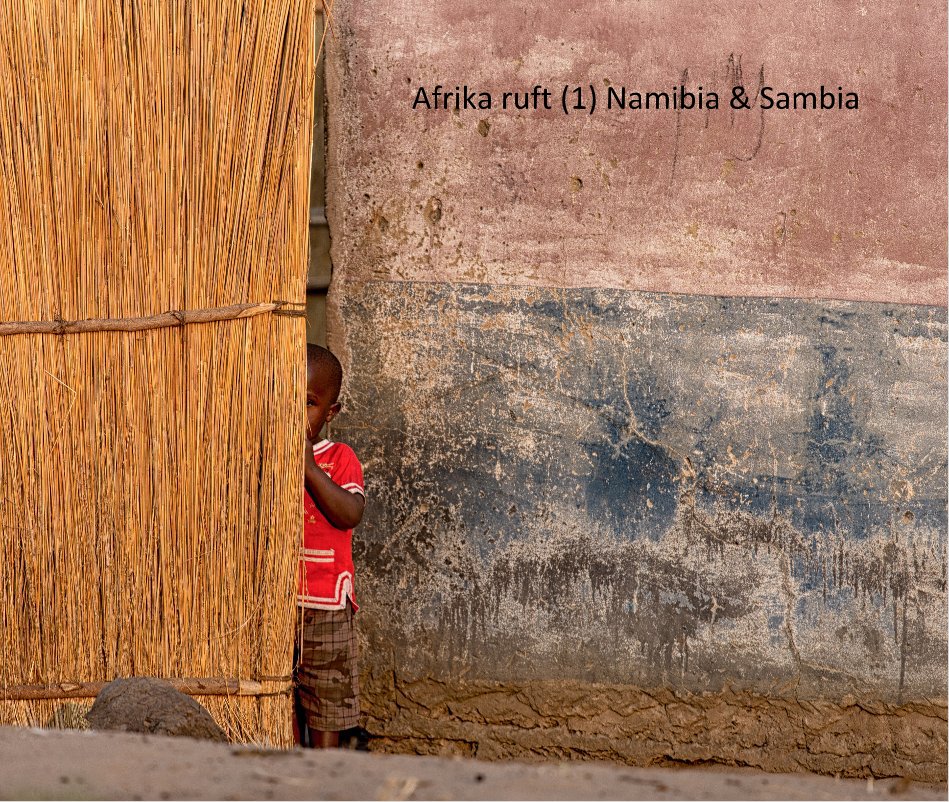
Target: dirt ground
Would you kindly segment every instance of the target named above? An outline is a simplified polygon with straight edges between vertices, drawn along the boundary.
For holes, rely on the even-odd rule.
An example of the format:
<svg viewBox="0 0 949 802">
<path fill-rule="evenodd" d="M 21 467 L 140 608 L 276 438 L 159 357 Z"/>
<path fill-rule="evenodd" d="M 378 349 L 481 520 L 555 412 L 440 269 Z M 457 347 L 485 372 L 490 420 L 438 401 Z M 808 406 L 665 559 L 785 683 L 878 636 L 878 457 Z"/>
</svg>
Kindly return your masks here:
<svg viewBox="0 0 949 802">
<path fill-rule="evenodd" d="M 612 764 L 487 762 L 466 759 L 372 754 L 336 750 L 325 752 L 298 750 L 282 752 L 179 738 L 127 734 L 1 727 L 0 736 L 0 799 L 396 799 L 618 799 L 641 800 L 690 799 L 814 799 L 946 799 L 946 786 L 923 785 L 902 780 L 873 781 L 836 779 L 807 774 L 767 774 L 762 772 L 683 769 L 635 769 Z"/>
</svg>

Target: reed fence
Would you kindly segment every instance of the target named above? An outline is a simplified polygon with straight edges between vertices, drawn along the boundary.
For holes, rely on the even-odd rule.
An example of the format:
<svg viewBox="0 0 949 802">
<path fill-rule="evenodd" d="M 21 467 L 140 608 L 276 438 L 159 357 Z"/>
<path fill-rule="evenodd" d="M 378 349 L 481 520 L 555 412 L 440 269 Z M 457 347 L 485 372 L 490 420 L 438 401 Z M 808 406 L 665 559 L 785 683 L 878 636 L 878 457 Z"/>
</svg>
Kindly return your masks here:
<svg viewBox="0 0 949 802">
<path fill-rule="evenodd" d="M 6 0 L 0 6 L 0 723 L 45 724 L 65 698 L 82 698 L 117 676 L 149 675 L 169 678 L 196 695 L 234 738 L 283 745 L 291 743 L 289 684 L 295 619 L 294 580 L 301 516 L 302 405 L 305 331 L 300 309 L 305 290 L 315 11 L 313 0 Z"/>
</svg>

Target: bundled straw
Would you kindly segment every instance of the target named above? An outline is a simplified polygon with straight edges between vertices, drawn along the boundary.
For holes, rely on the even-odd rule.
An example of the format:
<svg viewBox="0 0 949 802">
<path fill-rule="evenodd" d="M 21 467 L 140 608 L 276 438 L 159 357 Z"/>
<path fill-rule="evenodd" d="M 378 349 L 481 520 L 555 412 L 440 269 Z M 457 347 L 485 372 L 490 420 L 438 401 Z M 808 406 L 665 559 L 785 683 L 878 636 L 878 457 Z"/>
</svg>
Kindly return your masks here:
<svg viewBox="0 0 949 802">
<path fill-rule="evenodd" d="M 314 8 L 312 0 L 167 0 L 150 4 L 116 0 L 7 0 L 0 5 L 0 322 L 143 318 L 249 304 L 263 313 L 138 330 L 8 333 L 0 344 L 0 723 L 45 723 L 58 701 L 3 699 L 2 688 L 105 682 L 117 676 L 142 675 L 241 682 L 286 689 L 292 657 L 296 552 L 301 524 L 302 389 L 305 339 L 302 319 L 258 309 L 260 304 L 302 301 L 305 287 L 309 156 L 311 134 Z M 222 695 L 200 699 L 235 737 L 286 744 L 291 740 L 288 696 Z"/>
</svg>

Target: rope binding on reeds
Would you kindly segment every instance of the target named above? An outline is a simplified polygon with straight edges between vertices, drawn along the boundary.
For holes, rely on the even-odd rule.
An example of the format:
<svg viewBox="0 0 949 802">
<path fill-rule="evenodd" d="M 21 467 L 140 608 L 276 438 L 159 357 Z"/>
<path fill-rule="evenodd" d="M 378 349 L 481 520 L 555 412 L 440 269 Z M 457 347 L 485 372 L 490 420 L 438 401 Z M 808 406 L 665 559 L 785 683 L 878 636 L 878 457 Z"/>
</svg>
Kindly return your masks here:
<svg viewBox="0 0 949 802">
<path fill-rule="evenodd" d="M 181 692 L 191 696 L 249 696 L 260 697 L 289 695 L 292 690 L 292 678 L 287 676 L 262 678 L 257 680 L 247 680 L 232 678 L 206 677 L 162 678 Z M 99 681 L 95 682 L 63 682 L 47 684 L 25 684 L 9 686 L 0 688 L 0 701 L 51 700 L 86 698 L 95 698 L 108 683 Z"/>
<path fill-rule="evenodd" d="M 0 322 L 0 336 L 23 334 L 64 334 L 115 331 L 131 332 L 248 318 L 269 312 L 274 315 L 299 317 L 305 315 L 305 304 L 286 301 L 260 302 L 192 310 L 174 310 L 151 316 L 115 318 L 98 318 L 79 320 L 68 320 Z"/>
</svg>

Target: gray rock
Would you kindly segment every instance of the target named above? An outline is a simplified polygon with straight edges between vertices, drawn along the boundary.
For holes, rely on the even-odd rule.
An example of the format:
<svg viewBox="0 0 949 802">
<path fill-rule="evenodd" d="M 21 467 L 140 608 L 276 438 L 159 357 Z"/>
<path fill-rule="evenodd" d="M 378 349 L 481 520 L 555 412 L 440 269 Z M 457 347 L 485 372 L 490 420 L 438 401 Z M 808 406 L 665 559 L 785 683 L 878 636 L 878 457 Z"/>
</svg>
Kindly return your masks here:
<svg viewBox="0 0 949 802">
<path fill-rule="evenodd" d="M 94 730 L 114 730 L 196 738 L 217 741 L 228 741 L 227 737 L 205 708 L 189 696 L 179 691 L 167 681 L 155 678 L 135 677 L 124 679 L 117 679 L 102 688 L 86 718 Z"/>
</svg>

